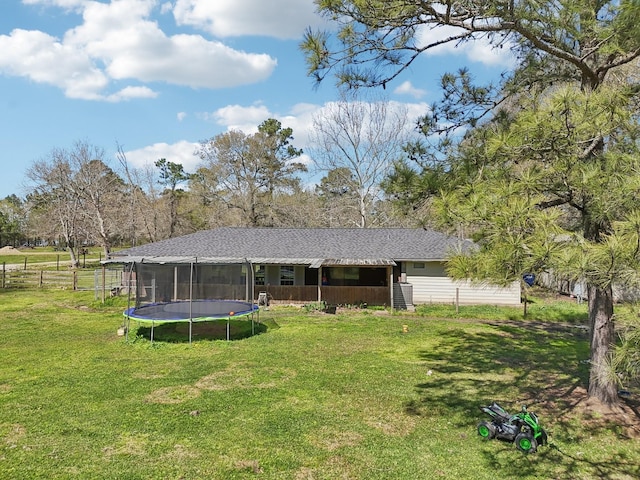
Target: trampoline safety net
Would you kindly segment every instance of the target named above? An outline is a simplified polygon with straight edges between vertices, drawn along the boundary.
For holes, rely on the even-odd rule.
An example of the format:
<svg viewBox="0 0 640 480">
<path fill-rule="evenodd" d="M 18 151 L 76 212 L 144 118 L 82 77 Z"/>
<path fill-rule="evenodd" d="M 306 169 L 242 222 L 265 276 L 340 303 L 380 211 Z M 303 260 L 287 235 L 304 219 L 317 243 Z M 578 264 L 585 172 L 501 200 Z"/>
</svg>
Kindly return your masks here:
<svg viewBox="0 0 640 480">
<path fill-rule="evenodd" d="M 248 266 L 243 264 L 199 264 L 195 263 L 171 264 L 135 263 L 135 269 L 130 273 L 132 285 L 135 285 L 136 299 L 136 307 L 158 303 L 204 300 L 246 300 L 251 301 L 253 292 L 249 291 L 247 280 Z"/>
</svg>

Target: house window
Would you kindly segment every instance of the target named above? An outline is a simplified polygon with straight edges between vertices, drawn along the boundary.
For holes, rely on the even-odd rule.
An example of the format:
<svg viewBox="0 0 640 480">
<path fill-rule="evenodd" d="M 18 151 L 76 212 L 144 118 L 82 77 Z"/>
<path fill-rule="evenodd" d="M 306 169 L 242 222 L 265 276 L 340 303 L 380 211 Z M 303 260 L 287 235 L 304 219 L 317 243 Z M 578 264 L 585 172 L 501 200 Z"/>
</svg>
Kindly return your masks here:
<svg viewBox="0 0 640 480">
<path fill-rule="evenodd" d="M 264 265 L 257 265 L 255 268 L 255 285 L 265 285 L 265 269 Z"/>
<path fill-rule="evenodd" d="M 294 266 L 286 265 L 280 266 L 280 285 L 294 285 Z"/>
<path fill-rule="evenodd" d="M 423 262 L 414 262 L 413 265 L 415 269 L 424 269 L 425 267 L 425 263 Z"/>
</svg>

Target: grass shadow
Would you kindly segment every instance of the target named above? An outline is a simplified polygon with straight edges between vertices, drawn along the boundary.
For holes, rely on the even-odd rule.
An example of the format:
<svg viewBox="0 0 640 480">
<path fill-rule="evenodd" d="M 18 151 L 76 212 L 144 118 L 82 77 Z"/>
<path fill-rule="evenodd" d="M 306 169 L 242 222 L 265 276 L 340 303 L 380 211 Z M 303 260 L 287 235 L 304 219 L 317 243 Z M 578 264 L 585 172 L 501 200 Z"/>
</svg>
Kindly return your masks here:
<svg viewBox="0 0 640 480">
<path fill-rule="evenodd" d="M 200 340 L 205 340 L 209 341 L 218 340 L 239 340 L 266 333 L 270 327 L 265 322 L 255 322 L 252 324 L 251 320 L 237 320 L 233 319 L 228 322 L 225 318 L 220 320 L 199 322 L 194 322 L 191 327 L 191 338 L 193 341 Z M 149 326 L 141 326 L 137 328 L 136 336 L 140 336 L 150 341 L 153 332 L 153 341 L 172 343 L 182 343 L 189 342 L 189 332 L 190 326 L 188 322 L 182 322 L 180 323 L 166 323 L 154 326 L 153 329 Z"/>
</svg>

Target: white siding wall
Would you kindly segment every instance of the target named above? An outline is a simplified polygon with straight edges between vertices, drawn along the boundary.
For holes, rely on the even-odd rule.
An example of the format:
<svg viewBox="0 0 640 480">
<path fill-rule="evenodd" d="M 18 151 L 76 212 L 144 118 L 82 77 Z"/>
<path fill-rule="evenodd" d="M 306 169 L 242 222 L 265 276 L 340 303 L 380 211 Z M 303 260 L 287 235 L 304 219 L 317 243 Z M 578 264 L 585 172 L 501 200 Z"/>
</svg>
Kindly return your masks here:
<svg viewBox="0 0 640 480">
<path fill-rule="evenodd" d="M 492 305 L 520 305 L 520 286 L 517 281 L 509 288 L 502 288 L 491 286 L 473 285 L 469 282 L 454 281 L 447 277 L 437 277 L 407 276 L 407 282 L 413 284 L 413 304 L 438 303 L 454 304 L 456 300 L 456 291 L 458 287 L 459 301 L 461 305 L 483 304 Z"/>
<path fill-rule="evenodd" d="M 421 276 L 438 277 L 447 277 L 447 276 L 443 262 L 407 262 L 403 265 L 405 266 L 407 276 Z"/>
<path fill-rule="evenodd" d="M 520 305 L 521 295 L 519 282 L 514 282 L 509 288 L 501 288 L 494 286 L 474 285 L 467 281 L 455 281 L 448 277 L 442 262 L 406 262 L 405 266 L 407 278 L 407 282 L 413 284 L 413 304 L 438 303 L 454 304 L 456 300 L 456 289 L 458 289 L 459 301 L 460 305 Z"/>
</svg>

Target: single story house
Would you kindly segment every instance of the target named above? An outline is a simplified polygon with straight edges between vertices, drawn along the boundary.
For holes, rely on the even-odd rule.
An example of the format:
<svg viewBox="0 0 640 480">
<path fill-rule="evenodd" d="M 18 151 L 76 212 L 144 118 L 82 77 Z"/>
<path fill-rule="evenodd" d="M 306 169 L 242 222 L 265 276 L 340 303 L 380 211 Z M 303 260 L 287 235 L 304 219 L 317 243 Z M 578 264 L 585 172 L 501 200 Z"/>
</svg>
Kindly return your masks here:
<svg viewBox="0 0 640 480">
<path fill-rule="evenodd" d="M 381 228 L 362 229 L 350 228 L 248 228 L 224 227 L 155 242 L 113 253 L 107 263 L 118 263 L 130 266 L 138 284 L 138 292 L 152 301 L 167 301 L 194 298 L 218 298 L 291 302 L 310 302 L 323 301 L 332 304 L 394 305 L 397 309 L 425 303 L 519 305 L 521 300 L 518 281 L 508 288 L 473 284 L 451 280 L 445 272 L 446 257 L 454 249 L 467 249 L 473 246 L 472 242 L 425 229 Z"/>
</svg>

